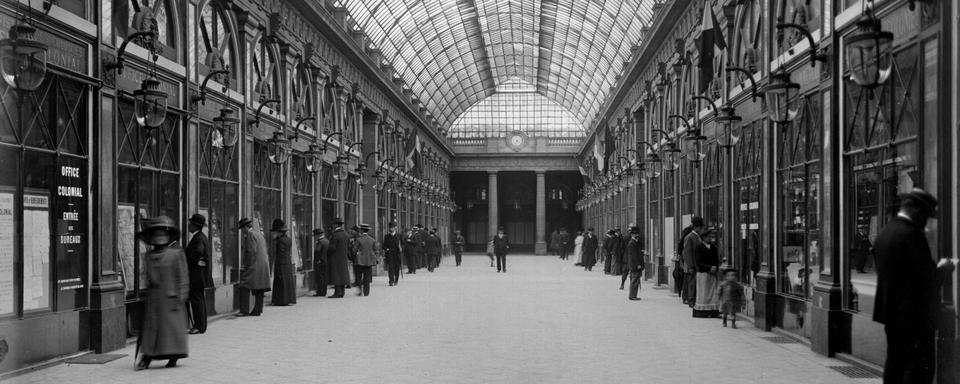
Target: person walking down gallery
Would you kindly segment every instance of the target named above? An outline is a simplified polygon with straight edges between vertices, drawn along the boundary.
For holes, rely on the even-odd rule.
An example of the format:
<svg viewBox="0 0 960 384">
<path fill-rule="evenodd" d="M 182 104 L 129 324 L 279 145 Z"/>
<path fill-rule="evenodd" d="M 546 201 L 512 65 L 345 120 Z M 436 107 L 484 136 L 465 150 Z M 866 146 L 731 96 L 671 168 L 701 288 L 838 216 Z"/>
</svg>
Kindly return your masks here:
<svg viewBox="0 0 960 384">
<path fill-rule="evenodd" d="M 700 233 L 702 233 L 704 228 L 704 221 L 702 217 L 698 216 L 694 216 L 691 221 L 691 230 L 683 239 L 683 247 L 681 255 L 681 265 L 684 271 L 682 295 L 683 303 L 688 305 L 692 308 L 695 304 L 696 298 L 696 268 L 698 255 L 702 250 L 702 245 L 703 241 Z"/>
<path fill-rule="evenodd" d="M 406 232 L 403 241 L 404 242 L 403 249 L 403 257 L 408 270 L 408 274 L 415 274 L 416 272 L 418 260 L 417 251 L 418 243 L 417 245 L 418 238 L 416 235 L 416 228 L 406 230 Z"/>
<path fill-rule="evenodd" d="M 379 247 L 377 242 L 369 233 L 371 227 L 367 224 L 363 224 L 359 227 L 360 233 L 355 241 L 356 247 L 356 257 L 354 261 L 356 267 L 358 288 L 362 296 L 369 296 L 372 279 L 373 268 L 378 264 Z"/>
<path fill-rule="evenodd" d="M 350 236 L 343 228 L 344 222 L 342 218 L 335 218 L 333 221 L 336 227 L 331 235 L 327 256 L 328 263 L 327 268 L 327 284 L 334 286 L 334 294 L 329 298 L 344 298 L 346 287 L 350 285 L 350 277 L 348 260 L 350 249 Z"/>
<path fill-rule="evenodd" d="M 271 289 L 269 272 L 269 266 L 266 242 L 262 234 L 259 220 L 253 220 L 249 218 L 244 218 L 239 221 L 238 226 L 243 233 L 243 251 L 242 268 L 238 285 L 241 289 L 239 310 L 241 315 L 261 316 L 263 309 L 264 294 Z M 250 311 L 249 304 L 249 294 L 254 296 L 254 308 Z"/>
<path fill-rule="evenodd" d="M 506 257 L 510 248 L 510 243 L 508 238 L 505 233 L 504 229 L 502 226 L 498 228 L 498 234 L 492 239 L 494 252 L 496 259 L 497 272 L 501 272 L 506 273 Z"/>
<path fill-rule="evenodd" d="M 212 276 L 209 268 L 210 262 L 210 242 L 203 229 L 206 225 L 206 217 L 200 214 L 194 214 L 189 218 L 188 229 L 192 237 L 185 250 L 188 265 L 190 289 L 189 294 L 189 306 L 191 325 L 189 334 L 204 334 L 207 328 L 207 317 L 205 293 L 206 289 L 214 287 Z"/>
<path fill-rule="evenodd" d="M 398 284 L 400 273 L 402 267 L 401 262 L 401 240 L 397 230 L 397 225 L 394 221 L 388 224 L 388 233 L 383 237 L 382 246 L 388 277 L 389 286 L 394 286 Z"/>
<path fill-rule="evenodd" d="M 441 258 L 442 246 L 441 240 L 437 234 L 437 228 L 432 228 L 425 239 L 425 252 L 427 256 L 427 267 L 429 272 L 433 272 L 439 266 Z"/>
<path fill-rule="evenodd" d="M 625 264 L 623 270 L 629 274 L 630 280 L 630 287 L 628 293 L 628 299 L 633 301 L 640 300 L 638 295 L 642 278 L 642 274 L 645 267 L 642 250 L 643 246 L 639 228 L 635 226 L 630 226 L 629 231 L 630 237 L 625 248 Z"/>
<path fill-rule="evenodd" d="M 271 304 L 275 306 L 286 306 L 296 303 L 296 283 L 294 267 L 292 263 L 291 254 L 292 241 L 287 234 L 288 229 L 282 219 L 277 218 L 273 222 L 271 228 L 271 233 L 273 238 L 274 274 L 272 293 Z"/>
<path fill-rule="evenodd" d="M 455 257 L 455 262 L 456 266 L 460 267 L 462 260 L 462 254 L 464 250 L 465 244 L 465 240 L 460 230 L 456 230 L 454 234 L 453 248 L 453 252 Z"/>
<path fill-rule="evenodd" d="M 704 234 L 705 241 L 700 245 L 700 249 L 697 253 L 696 262 L 696 298 L 693 310 L 693 317 L 704 318 L 714 318 L 719 317 L 719 298 L 717 294 L 718 283 L 718 279 L 717 275 L 720 262 L 719 251 L 716 243 L 717 239 L 717 231 L 713 228 L 708 228 Z"/>
<path fill-rule="evenodd" d="M 322 228 L 316 228 L 311 232 L 315 239 L 314 254 L 314 272 L 313 270 L 315 290 L 314 297 L 322 297 L 327 295 L 327 279 L 328 251 L 330 242 L 326 237 Z"/>
<path fill-rule="evenodd" d="M 584 233 L 582 247 L 582 265 L 586 271 L 591 271 L 597 260 L 596 257 L 599 246 L 599 240 L 594 233 L 594 228 L 591 227 Z"/>
<path fill-rule="evenodd" d="M 582 253 L 583 233 L 582 231 L 578 231 L 573 241 L 574 245 L 572 255 L 577 262 L 574 264 L 577 266 L 582 266 Z"/>
<path fill-rule="evenodd" d="M 551 233 L 550 237 L 549 250 L 551 252 L 555 255 L 559 255 L 559 234 L 560 232 L 558 228 L 555 228 Z"/>
<path fill-rule="evenodd" d="M 148 369 L 152 360 L 169 360 L 165 367 L 173 367 L 177 365 L 177 360 L 188 357 L 187 320 L 185 305 L 190 291 L 187 262 L 183 250 L 169 245 L 179 238 L 180 232 L 171 218 L 163 215 L 152 219 L 146 219 L 143 230 L 137 234 L 137 239 L 154 247 L 143 256 L 146 284 L 146 295 L 144 305 L 143 321 L 138 340 L 140 359 L 136 366 L 137 370 Z"/>
<path fill-rule="evenodd" d="M 626 247 L 629 239 L 625 239 L 619 225 L 615 228 L 615 236 L 619 239 L 616 243 L 617 247 L 614 249 L 613 258 L 614 256 L 611 266 L 611 274 L 616 275 L 621 277 L 621 281 L 620 290 L 623 290 L 628 277 L 629 272 L 626 267 L 626 258 L 625 260 Z"/>
<path fill-rule="evenodd" d="M 744 306 L 746 301 L 744 288 L 738 279 L 738 270 L 732 268 L 724 270 L 724 280 L 720 285 L 718 291 L 723 322 L 723 326 L 727 327 L 728 317 L 732 323 L 732 328 L 736 329 L 737 315 Z"/>
<path fill-rule="evenodd" d="M 570 249 L 571 245 L 571 237 L 566 228 L 561 226 L 558 237 L 559 257 L 562 260 L 566 260 L 569 256 Z"/>
<path fill-rule="evenodd" d="M 941 304 L 941 285 L 951 274 L 955 267 L 949 258 L 940 258 L 938 262 L 934 262 L 925 232 L 928 220 L 937 216 L 937 199 L 923 189 L 916 188 L 901 197 L 899 213 L 879 232 L 874 243 L 878 281 L 873 320 L 885 326 L 887 353 L 884 371 L 884 383 L 932 383 L 936 369 L 936 344 L 937 319 Z"/>
</svg>

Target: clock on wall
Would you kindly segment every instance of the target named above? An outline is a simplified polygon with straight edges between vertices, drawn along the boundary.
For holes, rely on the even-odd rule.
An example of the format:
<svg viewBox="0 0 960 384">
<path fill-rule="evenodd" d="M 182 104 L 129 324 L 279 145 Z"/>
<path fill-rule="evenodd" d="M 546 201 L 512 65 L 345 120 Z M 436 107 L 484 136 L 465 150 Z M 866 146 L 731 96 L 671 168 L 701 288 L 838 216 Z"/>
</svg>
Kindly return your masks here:
<svg viewBox="0 0 960 384">
<path fill-rule="evenodd" d="M 509 145 L 513 150 L 518 151 L 522 149 L 525 146 L 527 139 L 526 135 L 519 131 L 514 132 L 509 134 L 507 140 Z"/>
</svg>

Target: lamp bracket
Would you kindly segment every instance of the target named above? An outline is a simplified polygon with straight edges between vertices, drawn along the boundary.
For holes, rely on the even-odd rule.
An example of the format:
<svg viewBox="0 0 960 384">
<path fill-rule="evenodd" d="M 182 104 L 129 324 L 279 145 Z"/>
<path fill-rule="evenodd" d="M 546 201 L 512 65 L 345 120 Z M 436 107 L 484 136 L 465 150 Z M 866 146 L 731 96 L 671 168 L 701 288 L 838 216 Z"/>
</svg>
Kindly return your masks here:
<svg viewBox="0 0 960 384">
<path fill-rule="evenodd" d="M 752 93 L 752 100 L 755 102 L 758 96 L 762 97 L 763 93 L 759 91 L 755 80 L 752 73 L 745 68 L 739 67 L 728 66 L 726 70 L 727 73 L 739 73 L 744 75 L 749 81 L 751 85 Z"/>
<path fill-rule="evenodd" d="M 778 22 L 776 26 L 778 33 L 777 39 L 779 44 L 782 44 L 783 38 L 783 29 L 792 29 L 797 31 L 806 38 L 810 46 L 810 52 L 811 66 L 814 67 L 817 61 L 826 63 L 828 59 L 828 56 L 820 50 L 819 46 L 814 39 L 812 35 L 805 25 L 793 23 Z M 791 55 L 793 53 L 791 49 L 790 51 Z"/>
</svg>

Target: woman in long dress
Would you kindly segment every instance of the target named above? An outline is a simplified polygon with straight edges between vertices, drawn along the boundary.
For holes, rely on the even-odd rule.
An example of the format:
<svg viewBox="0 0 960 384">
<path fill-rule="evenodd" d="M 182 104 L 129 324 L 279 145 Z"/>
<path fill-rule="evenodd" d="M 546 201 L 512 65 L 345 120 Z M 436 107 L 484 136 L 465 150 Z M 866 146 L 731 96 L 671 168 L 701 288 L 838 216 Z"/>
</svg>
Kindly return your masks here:
<svg viewBox="0 0 960 384">
<path fill-rule="evenodd" d="M 582 255 L 582 245 L 584 240 L 582 231 L 578 231 L 574 241 L 575 247 L 574 245 L 573 256 L 577 261 L 576 266 L 581 266 L 583 262 Z"/>
<path fill-rule="evenodd" d="M 719 317 L 719 299 L 717 294 L 717 290 L 719 282 L 718 276 L 719 258 L 719 254 L 716 243 L 717 238 L 716 229 L 710 228 L 704 232 L 704 241 L 701 246 L 703 248 L 697 253 L 696 264 L 696 300 L 693 309 L 693 317 L 704 318 L 714 318 Z"/>
<path fill-rule="evenodd" d="M 140 359 L 136 366 L 136 370 L 148 369 L 152 360 L 169 360 L 165 367 L 173 367 L 177 365 L 177 360 L 188 357 L 186 301 L 189 293 L 188 267 L 183 249 L 169 246 L 178 239 L 180 233 L 174 221 L 166 216 L 160 216 L 146 221 L 143 230 L 136 235 L 138 239 L 155 247 L 144 255 L 144 268 L 146 276 L 146 295 L 144 306 L 143 321 L 138 340 Z"/>
</svg>

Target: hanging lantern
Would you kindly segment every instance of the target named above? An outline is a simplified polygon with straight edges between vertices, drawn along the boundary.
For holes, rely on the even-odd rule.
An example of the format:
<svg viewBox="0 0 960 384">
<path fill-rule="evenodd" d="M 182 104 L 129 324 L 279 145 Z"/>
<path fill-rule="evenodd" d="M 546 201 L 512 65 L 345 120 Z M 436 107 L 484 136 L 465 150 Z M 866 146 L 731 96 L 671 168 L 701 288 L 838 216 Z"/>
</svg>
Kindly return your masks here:
<svg viewBox="0 0 960 384">
<path fill-rule="evenodd" d="M 660 176 L 662 172 L 662 164 L 659 158 L 650 158 L 652 159 L 644 164 L 641 169 L 644 177 L 652 179 Z"/>
<path fill-rule="evenodd" d="M 857 22 L 857 31 L 844 38 L 844 45 L 847 68 L 851 73 L 852 80 L 860 86 L 871 89 L 881 85 L 888 79 L 892 71 L 893 56 L 892 51 L 893 33 L 882 30 L 881 21 L 874 16 L 873 9 L 873 2 L 869 1 L 865 7 L 863 14 Z"/>
<path fill-rule="evenodd" d="M 237 126 L 239 119 L 233 116 L 235 111 L 229 108 L 221 108 L 219 116 L 214 118 L 213 120 L 221 139 L 221 146 L 224 148 L 231 148 L 237 144 L 239 137 Z"/>
<path fill-rule="evenodd" d="M 0 40 L 0 67 L 4 81 L 10 86 L 23 91 L 32 91 L 37 89 L 45 79 L 47 68 L 47 45 L 35 39 L 36 33 L 36 27 L 20 22 L 11 27 L 8 33 L 8 38 Z"/>
<path fill-rule="evenodd" d="M 734 125 L 742 121 L 742 117 L 737 115 L 736 114 L 735 108 L 729 105 L 724 105 L 720 107 L 720 112 L 716 119 L 716 121 L 722 126 L 724 134 L 717 138 L 718 144 L 723 148 L 731 148 L 739 142 L 739 137 L 732 134 Z"/>
<path fill-rule="evenodd" d="M 141 88 L 134 91 L 133 93 L 135 100 L 135 116 L 139 125 L 147 129 L 152 129 L 160 126 L 165 120 L 167 112 L 167 93 L 160 90 L 160 81 L 152 75 L 141 82 Z"/>
<path fill-rule="evenodd" d="M 309 173 L 316 173 L 320 171 L 322 167 L 322 153 L 318 144 L 310 144 L 309 149 L 307 162 L 306 166 Z"/>
<path fill-rule="evenodd" d="M 789 73 L 781 69 L 771 74 L 769 82 L 764 89 L 764 94 L 766 98 L 769 117 L 774 123 L 783 124 L 789 123 L 797 116 L 798 108 L 796 101 L 796 95 L 799 89 L 799 84 L 791 82 Z"/>
<path fill-rule="evenodd" d="M 284 133 L 279 131 L 273 133 L 273 138 L 268 141 L 270 155 L 269 156 L 270 161 L 275 164 L 282 164 L 287 161 L 291 153 L 291 147 L 289 139 L 287 139 Z"/>
</svg>

